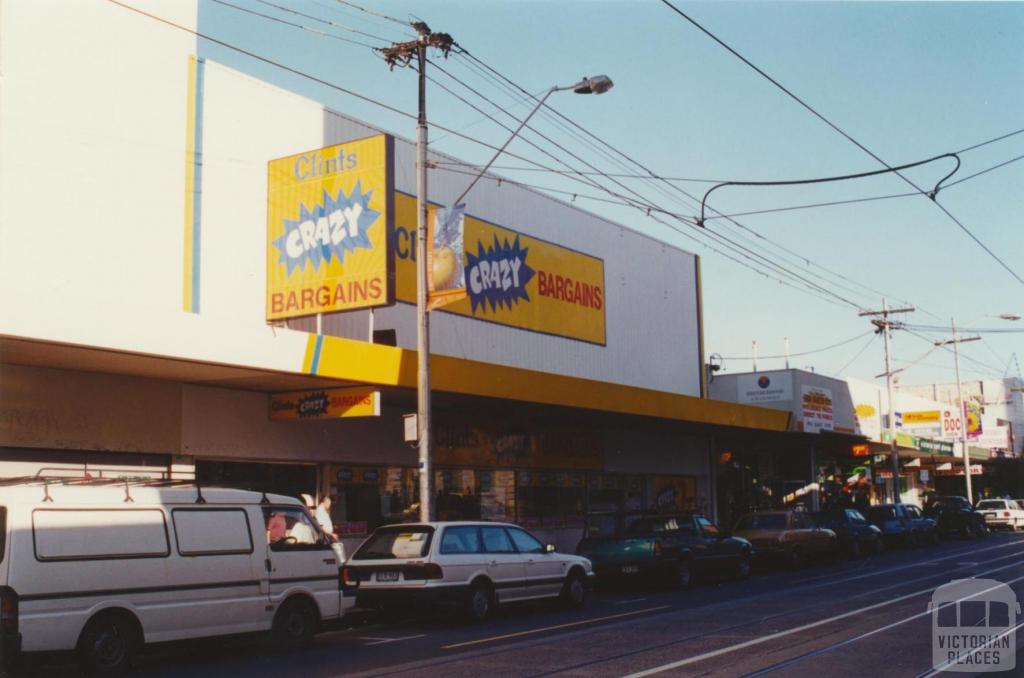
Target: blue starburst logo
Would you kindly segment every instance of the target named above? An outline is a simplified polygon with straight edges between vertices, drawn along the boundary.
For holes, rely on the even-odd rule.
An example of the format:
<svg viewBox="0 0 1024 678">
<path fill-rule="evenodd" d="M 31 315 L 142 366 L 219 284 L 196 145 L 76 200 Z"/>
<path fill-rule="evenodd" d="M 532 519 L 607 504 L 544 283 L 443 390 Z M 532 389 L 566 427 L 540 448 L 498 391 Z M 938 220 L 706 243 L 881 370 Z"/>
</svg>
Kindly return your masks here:
<svg viewBox="0 0 1024 678">
<path fill-rule="evenodd" d="M 353 251 L 357 248 L 373 248 L 367 232 L 381 213 L 368 207 L 374 189 L 362 193 L 361 182 L 357 182 L 349 196 L 345 195 L 344 189 L 340 189 L 335 197 L 324 190 L 322 202 L 310 209 L 304 204 L 300 205 L 300 217 L 296 220 L 284 220 L 285 232 L 272 243 L 280 252 L 278 263 L 286 263 L 288 276 L 296 269 L 303 270 L 307 262 L 311 263 L 314 271 L 320 268 L 321 263 L 329 264 L 334 257 L 343 264 L 346 252 Z"/>
<path fill-rule="evenodd" d="M 468 283 L 467 291 L 471 302 L 471 312 L 475 314 L 478 307 L 486 312 L 488 304 L 492 313 L 499 307 L 511 308 L 520 300 L 531 301 L 525 287 L 536 272 L 526 264 L 528 249 L 521 247 L 518 235 L 512 243 L 506 238 L 502 243 L 495 234 L 492 245 L 486 248 L 478 241 L 476 255 L 467 250 L 466 278 Z"/>
</svg>

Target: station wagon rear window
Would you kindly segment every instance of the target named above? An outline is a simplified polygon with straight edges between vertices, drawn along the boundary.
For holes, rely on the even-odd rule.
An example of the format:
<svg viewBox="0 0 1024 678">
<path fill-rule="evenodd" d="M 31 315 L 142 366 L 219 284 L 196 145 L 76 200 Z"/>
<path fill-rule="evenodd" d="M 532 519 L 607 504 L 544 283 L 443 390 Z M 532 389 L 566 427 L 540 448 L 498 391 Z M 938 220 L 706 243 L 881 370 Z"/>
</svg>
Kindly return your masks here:
<svg viewBox="0 0 1024 678">
<path fill-rule="evenodd" d="M 977 508 L 980 509 L 1005 509 L 1007 504 L 1006 500 L 985 500 L 978 503 Z"/>
<path fill-rule="evenodd" d="M 398 525 L 391 527 L 378 528 L 364 544 L 352 556 L 353 560 L 402 559 L 425 557 L 428 551 L 434 528 L 429 526 L 408 526 Z"/>
<path fill-rule="evenodd" d="M 166 557 L 170 554 L 168 535 L 163 512 L 155 509 L 78 509 L 72 510 L 38 509 L 33 512 L 33 532 L 36 558 L 41 561 L 59 561 L 133 558 Z"/>
</svg>

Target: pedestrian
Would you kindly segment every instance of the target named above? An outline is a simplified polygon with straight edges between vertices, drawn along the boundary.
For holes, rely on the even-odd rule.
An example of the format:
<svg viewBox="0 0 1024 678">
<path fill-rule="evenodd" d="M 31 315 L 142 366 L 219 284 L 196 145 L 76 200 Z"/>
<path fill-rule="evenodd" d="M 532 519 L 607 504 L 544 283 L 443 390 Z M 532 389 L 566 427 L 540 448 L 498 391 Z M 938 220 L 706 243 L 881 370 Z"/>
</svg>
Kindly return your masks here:
<svg viewBox="0 0 1024 678">
<path fill-rule="evenodd" d="M 324 496 L 320 501 L 316 509 L 316 519 L 325 533 L 334 534 L 333 522 L 330 513 L 332 501 L 329 496 Z"/>
</svg>

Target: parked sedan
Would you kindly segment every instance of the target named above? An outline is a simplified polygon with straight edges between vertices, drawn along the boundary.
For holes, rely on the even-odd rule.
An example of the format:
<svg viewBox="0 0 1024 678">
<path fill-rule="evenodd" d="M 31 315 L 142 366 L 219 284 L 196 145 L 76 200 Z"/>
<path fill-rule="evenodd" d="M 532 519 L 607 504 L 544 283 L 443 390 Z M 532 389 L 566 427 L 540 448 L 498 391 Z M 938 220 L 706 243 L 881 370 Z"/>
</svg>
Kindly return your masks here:
<svg viewBox="0 0 1024 678">
<path fill-rule="evenodd" d="M 864 554 L 871 553 L 880 553 L 885 549 L 881 530 L 876 526 L 871 524 L 858 510 L 851 508 L 836 507 L 822 512 L 815 516 L 816 523 L 835 532 L 838 538 L 840 550 L 853 558 L 857 558 Z"/>
<path fill-rule="evenodd" d="M 722 532 L 706 516 L 691 514 L 634 514 L 603 514 L 588 516 L 586 535 L 577 548 L 577 552 L 591 561 L 600 581 L 609 582 L 657 580 L 679 588 L 688 588 L 693 576 L 715 573 L 732 573 L 741 578 L 749 576 L 751 568 L 752 545 L 747 540 L 730 536 Z"/>
<path fill-rule="evenodd" d="M 561 598 L 568 606 L 582 606 L 593 576 L 591 562 L 584 557 L 557 553 L 552 545 L 546 545 L 522 528 L 512 524 L 463 522 L 435 522 L 391 525 L 378 528 L 353 554 L 343 570 L 345 584 L 358 586 L 357 605 L 366 608 L 408 608 L 418 603 L 451 605 L 459 609 L 473 622 L 486 619 L 498 603 L 539 598 Z"/>
<path fill-rule="evenodd" d="M 937 543 L 939 538 L 936 520 L 924 516 L 920 508 L 914 504 L 882 504 L 869 507 L 866 513 L 866 517 L 883 532 L 883 536 L 887 543 L 911 546 L 917 546 L 927 542 Z"/>
<path fill-rule="evenodd" d="M 978 502 L 977 509 L 982 515 L 987 526 L 992 529 L 999 528 L 1013 530 L 1024 528 L 1024 512 L 1016 500 L 1010 499 L 987 499 Z"/>
<path fill-rule="evenodd" d="M 808 559 L 816 557 L 835 557 L 838 549 L 838 539 L 836 533 L 829 529 L 815 525 L 808 512 L 796 510 L 781 510 L 747 514 L 739 519 L 733 531 L 734 535 L 749 540 L 760 557 L 781 560 L 794 568 L 802 566 Z"/>
<path fill-rule="evenodd" d="M 971 506 L 966 497 L 954 496 L 943 496 L 932 498 L 926 502 L 924 512 L 926 516 L 936 520 L 939 532 L 944 535 L 955 534 L 965 538 L 980 537 L 987 531 L 986 522 L 984 515 Z"/>
</svg>

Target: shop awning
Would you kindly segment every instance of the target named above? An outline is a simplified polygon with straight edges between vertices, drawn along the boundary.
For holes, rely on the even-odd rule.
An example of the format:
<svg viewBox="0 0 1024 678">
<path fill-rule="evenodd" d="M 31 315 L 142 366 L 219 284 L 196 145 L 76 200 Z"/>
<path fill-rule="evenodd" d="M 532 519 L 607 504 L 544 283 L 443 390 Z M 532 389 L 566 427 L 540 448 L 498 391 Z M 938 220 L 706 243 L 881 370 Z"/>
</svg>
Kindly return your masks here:
<svg viewBox="0 0 1024 678">
<path fill-rule="evenodd" d="M 179 358 L 15 338 L 0 338 L 0 359 L 3 363 L 110 373 L 250 390 L 276 392 L 368 383 L 383 388 L 416 389 L 416 351 L 336 337 L 310 334 L 301 373 L 286 372 L 185 360 Z M 700 425 L 775 432 L 787 432 L 790 416 L 788 412 L 493 364 L 434 354 L 431 358 L 432 388 L 435 392 L 500 399 L 621 414 L 645 416 Z"/>
<path fill-rule="evenodd" d="M 787 431 L 790 416 L 787 412 L 542 372 L 438 355 L 431 355 L 431 384 L 434 391 L 653 417 L 694 423 L 773 431 Z M 415 351 L 335 337 L 310 335 L 304 367 L 309 374 L 336 380 L 351 381 L 389 387 L 416 388 L 417 364 Z"/>
</svg>

